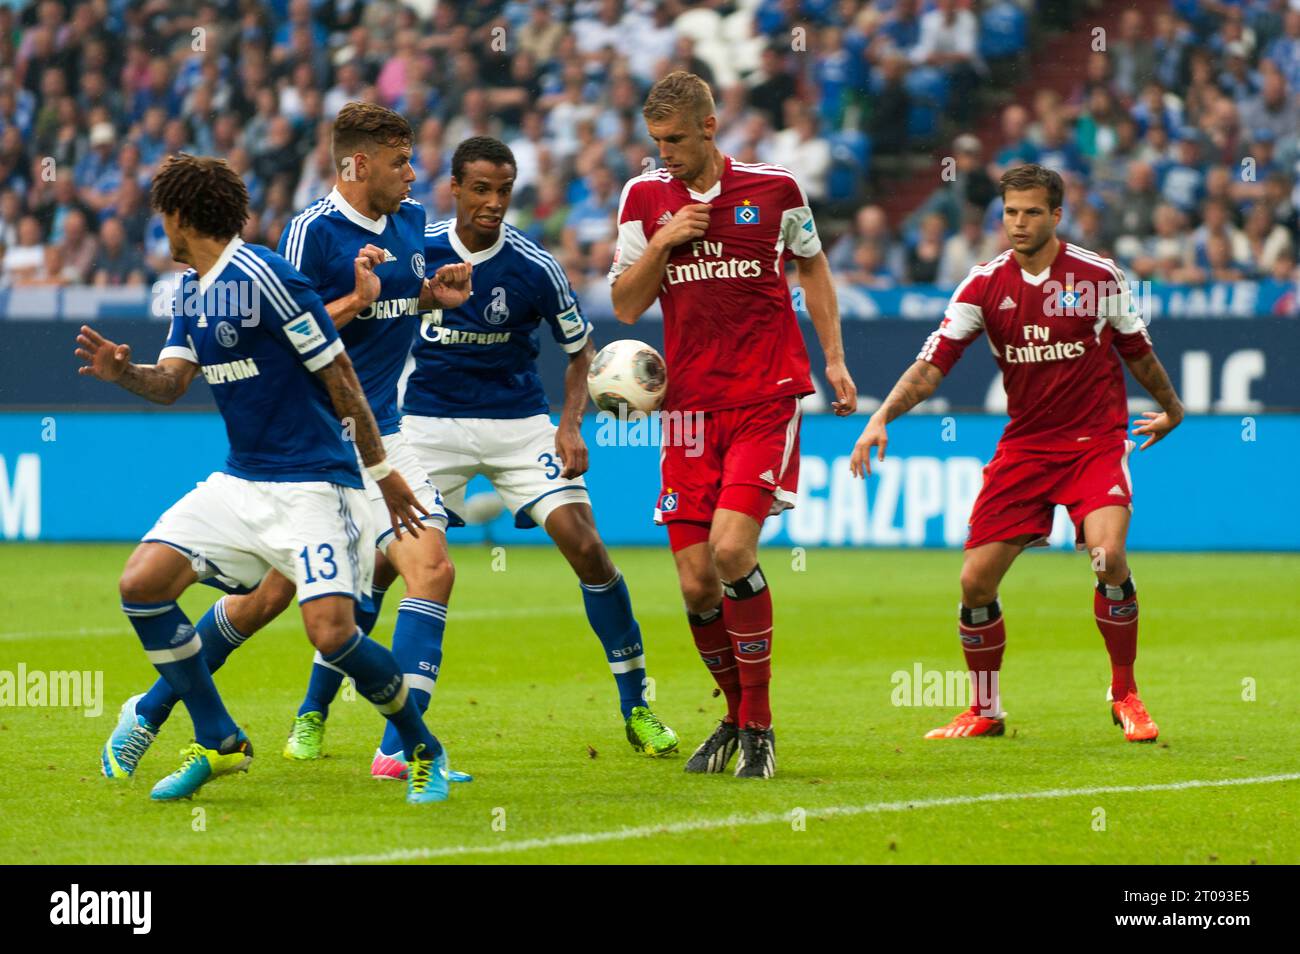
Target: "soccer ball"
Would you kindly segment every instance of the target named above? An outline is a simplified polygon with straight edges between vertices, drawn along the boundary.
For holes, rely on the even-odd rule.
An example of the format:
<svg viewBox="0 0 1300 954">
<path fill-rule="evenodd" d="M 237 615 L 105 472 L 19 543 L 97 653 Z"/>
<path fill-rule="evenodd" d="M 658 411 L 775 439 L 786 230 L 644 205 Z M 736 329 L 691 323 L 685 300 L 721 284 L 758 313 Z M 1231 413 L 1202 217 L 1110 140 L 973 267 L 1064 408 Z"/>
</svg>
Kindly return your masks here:
<svg viewBox="0 0 1300 954">
<path fill-rule="evenodd" d="M 625 339 L 613 341 L 602 348 L 593 361 L 588 372 L 588 388 L 592 399 L 600 410 L 618 414 L 620 404 L 626 404 L 630 409 L 648 413 L 657 410 L 662 403 L 666 387 L 667 374 L 664 359 L 653 347 L 639 340 Z"/>
</svg>

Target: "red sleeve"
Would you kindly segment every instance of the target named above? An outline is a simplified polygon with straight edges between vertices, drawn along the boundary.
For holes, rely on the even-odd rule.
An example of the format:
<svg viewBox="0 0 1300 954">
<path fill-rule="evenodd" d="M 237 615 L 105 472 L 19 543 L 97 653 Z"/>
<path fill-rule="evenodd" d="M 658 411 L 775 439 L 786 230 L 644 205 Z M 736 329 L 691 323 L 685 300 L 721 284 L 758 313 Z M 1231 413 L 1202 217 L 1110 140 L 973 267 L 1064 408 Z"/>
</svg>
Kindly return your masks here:
<svg viewBox="0 0 1300 954">
<path fill-rule="evenodd" d="M 945 310 L 944 317 L 939 327 L 928 338 L 916 358 L 932 364 L 946 375 L 960 358 L 965 349 L 983 330 L 983 294 L 988 278 L 984 275 L 968 274 L 967 278 L 957 287 Z"/>
</svg>

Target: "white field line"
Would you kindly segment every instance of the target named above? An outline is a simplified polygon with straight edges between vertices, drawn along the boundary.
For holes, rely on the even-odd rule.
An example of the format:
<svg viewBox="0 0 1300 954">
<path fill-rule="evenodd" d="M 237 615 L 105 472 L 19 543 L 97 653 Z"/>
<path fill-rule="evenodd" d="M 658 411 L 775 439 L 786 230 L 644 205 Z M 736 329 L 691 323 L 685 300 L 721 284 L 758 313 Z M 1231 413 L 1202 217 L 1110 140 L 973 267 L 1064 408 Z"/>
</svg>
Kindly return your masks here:
<svg viewBox="0 0 1300 954">
<path fill-rule="evenodd" d="M 791 814 L 770 812 L 690 821 L 651 826 L 628 827 L 605 831 L 568 834 L 483 845 L 463 845 L 434 848 L 401 849 L 382 853 L 318 858 L 285 864 L 366 864 L 459 857 L 477 855 L 504 855 L 549 848 L 586 845 L 738 827 L 756 826 L 791 822 Z M 828 807 L 807 810 L 807 818 L 826 820 L 834 818 L 1003 802 L 1054 799 L 1116 794 L 1162 792 L 1300 781 L 1300 772 L 1241 778 L 1199 780 L 1154 784 L 1055 789 L 1032 792 L 1002 793 Z"/>
<path fill-rule="evenodd" d="M 522 618 L 542 616 L 584 615 L 585 611 L 580 601 L 575 599 L 574 604 L 563 606 L 531 607 L 496 609 L 475 609 L 457 610 L 453 604 L 449 616 L 449 626 L 460 620 L 471 621 Z M 94 636 L 119 635 L 135 638 L 129 623 L 124 616 L 121 625 L 108 627 L 84 627 L 73 629 L 38 631 L 16 631 L 0 632 L 0 642 L 45 639 L 67 639 Z M 263 631 L 301 629 L 301 619 L 290 609 L 280 618 L 268 625 Z"/>
</svg>

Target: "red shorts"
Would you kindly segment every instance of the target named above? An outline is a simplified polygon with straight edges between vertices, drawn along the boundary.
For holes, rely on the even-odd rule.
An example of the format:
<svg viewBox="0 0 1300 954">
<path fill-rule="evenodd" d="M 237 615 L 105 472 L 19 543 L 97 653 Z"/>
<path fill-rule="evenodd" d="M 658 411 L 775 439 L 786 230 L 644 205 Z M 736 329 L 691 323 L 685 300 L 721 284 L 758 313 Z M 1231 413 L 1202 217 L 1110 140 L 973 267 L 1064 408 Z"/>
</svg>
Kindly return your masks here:
<svg viewBox="0 0 1300 954">
<path fill-rule="evenodd" d="M 699 426 L 688 431 L 664 424 L 661 460 L 661 489 L 654 513 L 655 523 L 669 524 L 673 550 L 707 539 L 707 529 L 717 508 L 744 512 L 759 522 L 795 505 L 799 467 L 800 398 L 791 396 L 759 404 L 699 413 Z M 699 525 L 688 541 L 679 543 L 683 534 L 672 532 L 673 526 L 684 522 Z M 684 434 L 691 436 L 691 443 L 679 438 Z"/>
<path fill-rule="evenodd" d="M 1083 546 L 1083 519 L 1090 513 L 1105 506 L 1125 506 L 1131 510 L 1133 493 L 1127 458 L 1134 446 L 1133 441 L 1108 441 L 1080 451 L 1036 451 L 999 449 L 984 470 L 984 482 L 971 514 L 967 549 L 1028 534 L 1044 539 L 1051 533 L 1055 505 L 1065 506 L 1076 529 L 1076 545 Z"/>
</svg>

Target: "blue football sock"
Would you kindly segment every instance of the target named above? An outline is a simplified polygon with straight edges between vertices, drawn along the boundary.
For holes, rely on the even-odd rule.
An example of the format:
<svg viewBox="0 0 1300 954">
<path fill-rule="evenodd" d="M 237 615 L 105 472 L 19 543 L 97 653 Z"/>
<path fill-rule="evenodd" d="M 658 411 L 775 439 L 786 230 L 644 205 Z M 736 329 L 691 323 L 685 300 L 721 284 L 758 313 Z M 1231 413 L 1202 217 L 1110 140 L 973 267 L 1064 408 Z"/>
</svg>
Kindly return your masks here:
<svg viewBox="0 0 1300 954">
<path fill-rule="evenodd" d="M 639 626 L 633 614 L 629 592 L 625 580 L 617 570 L 614 578 L 607 583 L 594 586 L 582 583 L 583 598 L 589 622 L 602 644 L 617 685 L 620 699 L 620 708 L 626 720 L 634 707 L 645 705 L 643 695 L 645 684 L 645 662 Z"/>
<path fill-rule="evenodd" d="M 224 663 L 232 651 L 240 646 L 248 637 L 237 630 L 227 617 L 224 605 L 225 596 L 208 609 L 194 627 L 202 642 L 202 654 L 210 673 L 215 673 Z M 161 727 L 170 715 L 173 708 L 180 699 L 172 690 L 166 679 L 160 677 L 137 703 L 137 713 L 156 727 Z"/>
<path fill-rule="evenodd" d="M 409 694 L 414 699 L 421 714 L 426 711 L 439 673 L 442 657 L 442 647 L 447 611 L 446 605 L 435 601 L 407 597 L 401 600 L 393 637 L 392 652 L 406 678 Z M 380 745 L 381 752 L 392 756 L 401 746 L 401 739 L 394 724 L 389 722 Z"/>
<path fill-rule="evenodd" d="M 306 695 L 296 715 L 301 716 L 309 712 L 318 712 L 324 717 L 328 717 L 329 707 L 335 698 L 347 673 L 328 663 L 318 651 L 315 655 Z"/>
<path fill-rule="evenodd" d="M 385 587 L 372 586 L 370 597 L 370 607 L 366 608 L 360 601 L 356 606 L 355 617 L 357 625 L 365 635 L 370 635 L 379 616 L 386 591 Z"/>
<path fill-rule="evenodd" d="M 341 670 L 353 679 L 359 691 L 398 729 L 405 758 L 410 761 L 418 744 L 426 745 L 428 756 L 436 757 L 442 753 L 442 746 L 424 724 L 421 712 L 411 695 L 396 660 L 390 651 L 358 631 L 344 646 L 334 653 L 322 656 L 323 661 Z"/>
<path fill-rule="evenodd" d="M 196 740 L 205 747 L 215 748 L 239 730 L 221 702 L 202 652 L 202 640 L 174 600 L 160 603 L 123 603 L 122 607 L 133 625 L 150 660 L 178 697 L 184 701 L 193 721 Z"/>
</svg>

